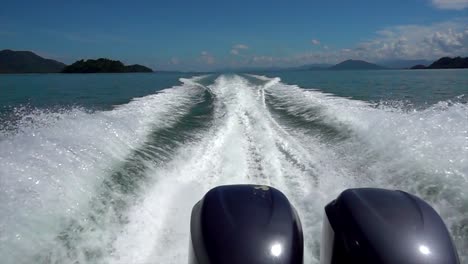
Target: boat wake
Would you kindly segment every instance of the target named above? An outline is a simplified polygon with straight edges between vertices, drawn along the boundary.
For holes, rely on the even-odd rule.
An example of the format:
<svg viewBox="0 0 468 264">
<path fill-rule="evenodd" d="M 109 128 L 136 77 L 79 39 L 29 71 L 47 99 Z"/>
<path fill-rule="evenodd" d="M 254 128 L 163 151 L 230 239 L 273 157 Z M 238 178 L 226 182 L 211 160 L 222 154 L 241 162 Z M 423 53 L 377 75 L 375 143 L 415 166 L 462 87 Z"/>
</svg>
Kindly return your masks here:
<svg viewBox="0 0 468 264">
<path fill-rule="evenodd" d="M 296 86 L 283 84 L 280 79 L 251 75 L 220 75 L 212 84 L 206 85 L 202 77 L 181 80 L 182 84 L 152 95 L 136 99 L 112 110 L 92 113 L 77 109 L 54 113 L 41 112 L 25 116 L 19 121 L 17 132 L 0 134 L 0 252 L 3 263 L 185 263 L 188 258 L 189 221 L 192 206 L 211 188 L 218 185 L 246 183 L 271 185 L 284 192 L 298 210 L 305 233 L 305 263 L 318 263 L 323 213 L 323 207 L 345 189 L 355 187 L 377 187 L 406 190 L 424 198 L 436 208 L 446 222 L 454 239 L 463 263 L 468 263 L 468 195 L 465 191 L 468 187 L 468 108 L 466 104 L 442 102 L 424 110 L 406 110 L 337 97 L 317 90 L 306 90 Z"/>
</svg>

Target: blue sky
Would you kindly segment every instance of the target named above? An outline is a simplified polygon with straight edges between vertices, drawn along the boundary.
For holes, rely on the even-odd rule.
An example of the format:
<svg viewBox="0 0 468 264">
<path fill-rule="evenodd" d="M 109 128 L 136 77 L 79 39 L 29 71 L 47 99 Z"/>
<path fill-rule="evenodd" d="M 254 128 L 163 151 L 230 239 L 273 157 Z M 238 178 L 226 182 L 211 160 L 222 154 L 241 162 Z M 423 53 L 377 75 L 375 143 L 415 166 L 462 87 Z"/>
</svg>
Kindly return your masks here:
<svg viewBox="0 0 468 264">
<path fill-rule="evenodd" d="M 468 55 L 468 0 L 402 0 L 380 1 L 375 0 L 281 1 L 243 1 L 216 1 L 210 0 L 188 1 L 42 1 L 3 0 L 0 11 L 0 49 L 31 50 L 43 56 L 70 63 L 77 59 L 105 57 L 122 60 L 127 63 L 141 63 L 157 69 L 206 70 L 230 67 L 261 66 L 290 66 L 314 63 L 335 63 L 348 58 L 360 58 L 372 61 L 396 59 L 432 59 L 447 55 Z"/>
</svg>

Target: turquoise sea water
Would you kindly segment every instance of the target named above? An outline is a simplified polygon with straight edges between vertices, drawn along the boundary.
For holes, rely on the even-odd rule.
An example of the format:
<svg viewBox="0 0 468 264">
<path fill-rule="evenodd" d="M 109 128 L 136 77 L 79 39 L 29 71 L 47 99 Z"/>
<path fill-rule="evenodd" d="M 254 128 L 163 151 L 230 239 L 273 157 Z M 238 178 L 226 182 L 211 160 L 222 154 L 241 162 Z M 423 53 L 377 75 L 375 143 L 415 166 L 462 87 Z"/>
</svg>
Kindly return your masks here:
<svg viewBox="0 0 468 264">
<path fill-rule="evenodd" d="M 110 106 L 128 103 L 132 98 L 144 96 L 169 87 L 176 85 L 181 77 L 189 77 L 190 75 L 166 73 L 168 74 L 152 74 L 138 73 L 136 74 L 18 74 L 0 75 L 0 107 L 8 107 L 26 105 L 33 107 L 44 108 L 62 106 L 81 106 L 96 109 L 109 109 Z"/>
<path fill-rule="evenodd" d="M 3 263 L 183 263 L 187 262 L 190 210 L 209 188 L 223 184 L 247 183 L 272 185 L 284 192 L 295 206 L 301 218 L 305 236 L 305 263 L 319 263 L 319 255 L 323 207 L 347 187 L 376 187 L 405 190 L 424 198 L 441 214 L 453 237 L 463 263 L 468 263 L 468 106 L 468 70 L 389 71 L 346 71 L 282 72 L 258 74 L 210 74 L 197 76 L 182 74 L 0 75 L 0 254 Z"/>
<path fill-rule="evenodd" d="M 299 72 L 289 72 L 266 74 L 271 77 L 280 77 L 283 82 L 297 85 L 301 87 L 313 88 L 339 96 L 372 102 L 393 101 L 405 102 L 417 106 L 431 105 L 440 101 L 453 100 L 462 95 L 468 96 L 468 70 L 464 69 L 454 69 L 452 70 L 387 70 L 365 71 L 321 71 Z"/>
<path fill-rule="evenodd" d="M 73 75 L 57 74 L 22 74 L 0 75 L 0 109 L 8 107 L 26 105 L 33 107 L 47 108 L 53 106 L 82 106 L 94 109 L 107 109 L 115 105 L 128 103 L 132 98 L 144 96 L 175 85 L 179 82 L 179 78 L 192 76 L 189 74 L 167 73 L 150 74 L 139 73 L 135 74 L 77 74 Z M 431 105 L 440 101 L 455 100 L 462 95 L 468 96 L 468 70 L 462 69 L 452 70 L 409 70 L 367 71 L 307 71 L 285 72 L 261 73 L 269 77 L 279 77 L 285 83 L 299 86 L 306 89 L 312 88 L 344 97 L 373 102 L 386 101 L 398 101 L 411 103 L 417 105 Z"/>
</svg>

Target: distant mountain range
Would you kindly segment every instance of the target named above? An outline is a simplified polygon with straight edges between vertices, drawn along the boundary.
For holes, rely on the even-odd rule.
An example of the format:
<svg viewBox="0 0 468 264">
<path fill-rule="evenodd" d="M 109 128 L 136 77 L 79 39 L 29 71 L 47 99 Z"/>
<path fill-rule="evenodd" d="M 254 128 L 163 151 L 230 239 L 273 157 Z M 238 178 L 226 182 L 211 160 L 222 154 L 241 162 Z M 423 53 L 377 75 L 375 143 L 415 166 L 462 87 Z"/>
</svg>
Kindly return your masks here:
<svg viewBox="0 0 468 264">
<path fill-rule="evenodd" d="M 153 70 L 147 67 L 138 64 L 126 66 L 121 62 L 102 58 L 95 60 L 80 60 L 68 66 L 63 63 L 53 60 L 44 58 L 30 51 L 22 51 L 2 50 L 0 53 L 0 73 L 61 73 L 59 72 L 68 73 L 114 73 L 137 72 L 153 72 Z"/>
<path fill-rule="evenodd" d="M 43 58 L 30 51 L 22 51 L 2 50 L 0 53 L 0 73 L 57 73 L 61 71 L 66 65 L 60 62 L 54 60 L 48 59 Z"/>
<path fill-rule="evenodd" d="M 360 60 L 347 60 L 335 65 L 329 64 L 308 64 L 300 66 L 292 67 L 248 67 L 232 69 L 224 69 L 218 71 L 220 72 L 266 72 L 289 71 L 314 71 L 337 70 L 373 70 L 386 69 L 386 67 Z"/>
<path fill-rule="evenodd" d="M 30 51 L 22 51 L 2 50 L 0 53 L 0 73 L 57 73 L 61 72 L 66 73 L 114 73 L 137 72 L 153 72 L 153 70 L 147 67 L 138 64 L 125 66 L 122 62 L 103 58 L 95 60 L 80 60 L 68 66 L 58 61 L 44 58 Z M 438 69 L 461 68 L 468 68 L 468 58 L 456 57 L 454 58 L 444 57 L 432 63 L 426 60 L 393 60 L 381 61 L 376 64 L 361 60 L 347 60 L 335 65 L 327 64 L 310 64 L 293 67 L 254 67 L 228 68 L 219 70 L 216 72 L 264 72 L 287 71 L 336 70 L 370 70 L 393 69 Z"/>
<path fill-rule="evenodd" d="M 308 64 L 300 66 L 294 67 L 262 67 L 264 68 L 257 67 L 229 69 L 231 71 L 240 72 L 257 71 L 261 72 L 288 71 L 304 71 L 311 70 L 315 71 L 322 70 L 365 70 L 388 69 L 408 69 L 417 64 L 424 65 L 430 65 L 432 61 L 422 60 L 388 60 L 380 61 L 376 63 L 372 63 L 360 60 L 347 60 L 336 65 L 330 64 Z M 220 70 L 221 72 L 229 70 Z"/>
<path fill-rule="evenodd" d="M 397 69 L 408 69 L 415 65 L 425 65 L 425 66 L 429 65 L 433 62 L 432 61 L 424 60 L 384 60 L 380 61 L 377 61 L 376 64 L 381 65 L 388 68 Z"/>
<path fill-rule="evenodd" d="M 333 64 L 306 64 L 301 66 L 289 68 L 292 70 L 325 70 L 333 66 Z"/>
<path fill-rule="evenodd" d="M 282 67 L 278 66 L 264 67 L 257 67 L 253 66 L 249 67 L 224 68 L 219 69 L 214 72 L 267 72 L 288 71 L 297 71 L 318 70 L 323 70 L 328 68 L 332 66 L 332 64 L 307 64 L 305 65 L 290 67 Z"/>
<path fill-rule="evenodd" d="M 274 69 L 277 71 L 279 70 L 286 71 L 314 70 L 371 70 L 394 69 L 437 69 L 460 68 L 468 68 L 468 58 L 460 58 L 462 57 L 451 58 L 445 57 L 433 62 L 426 60 L 391 60 L 381 61 L 376 64 L 361 60 L 346 60 L 335 65 L 325 64 L 312 64 L 295 67 Z"/>
<path fill-rule="evenodd" d="M 453 69 L 468 68 L 468 57 L 465 58 L 459 57 L 452 58 L 448 57 L 443 57 L 426 67 L 425 65 L 416 65 L 411 68 L 412 69 Z"/>
<path fill-rule="evenodd" d="M 385 67 L 375 64 L 360 60 L 347 60 L 333 66 L 328 69 L 333 70 L 377 70 L 386 69 Z"/>
</svg>

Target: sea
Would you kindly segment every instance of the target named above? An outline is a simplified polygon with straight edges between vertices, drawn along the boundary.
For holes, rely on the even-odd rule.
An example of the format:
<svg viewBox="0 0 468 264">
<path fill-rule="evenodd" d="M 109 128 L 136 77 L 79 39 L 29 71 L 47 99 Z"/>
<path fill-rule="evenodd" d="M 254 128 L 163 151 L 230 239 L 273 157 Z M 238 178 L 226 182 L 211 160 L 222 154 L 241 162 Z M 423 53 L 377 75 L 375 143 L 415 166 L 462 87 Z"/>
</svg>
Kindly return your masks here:
<svg viewBox="0 0 468 264">
<path fill-rule="evenodd" d="M 101 74 L 28 74 L 0 75 L 0 262 L 5 264 L 38 263 L 69 263 L 176 264 L 187 263 L 188 256 L 190 215 L 192 207 L 212 187 L 228 184 L 257 184 L 274 186 L 285 194 L 299 213 L 304 233 L 305 263 L 319 263 L 322 223 L 325 206 L 347 188 L 372 187 L 402 190 L 421 197 L 434 207 L 444 220 L 452 236 L 462 263 L 468 263 L 468 70 L 380 70 L 376 71 L 319 71 L 189 74 L 167 73 Z"/>
</svg>

